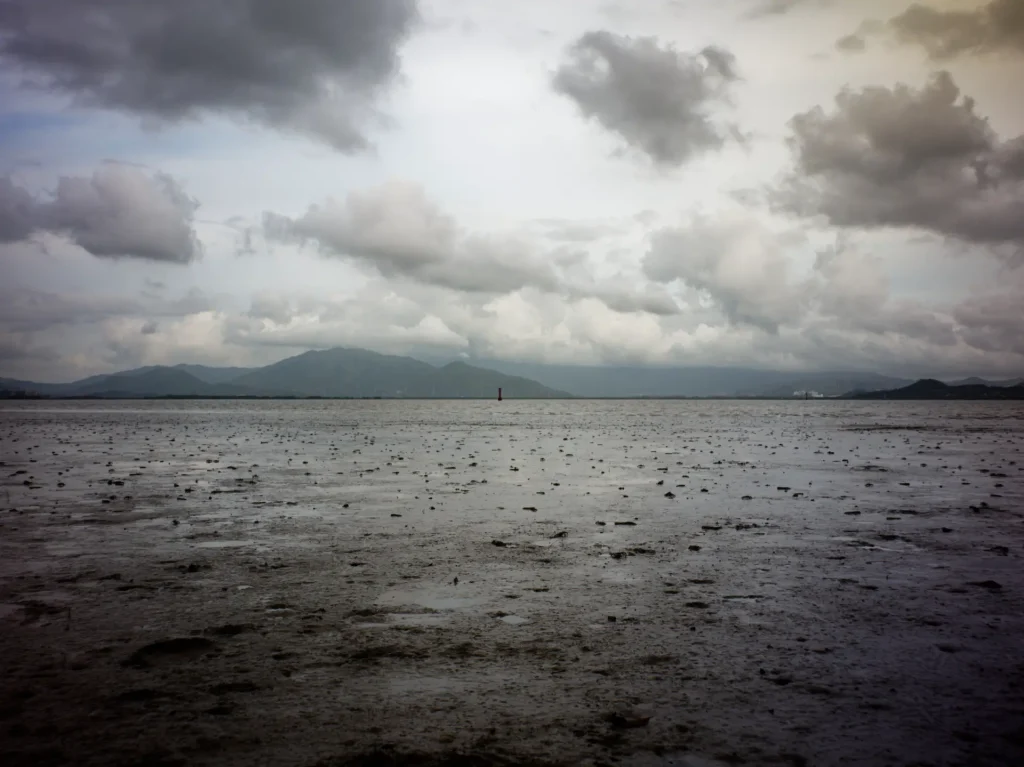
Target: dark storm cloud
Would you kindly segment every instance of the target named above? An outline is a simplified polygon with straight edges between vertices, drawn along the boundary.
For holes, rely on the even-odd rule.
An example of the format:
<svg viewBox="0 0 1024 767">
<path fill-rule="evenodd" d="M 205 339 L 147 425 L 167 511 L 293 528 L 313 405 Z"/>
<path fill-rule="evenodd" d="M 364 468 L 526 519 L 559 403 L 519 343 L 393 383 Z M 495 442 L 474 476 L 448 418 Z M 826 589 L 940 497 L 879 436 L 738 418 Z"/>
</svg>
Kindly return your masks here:
<svg viewBox="0 0 1024 767">
<path fill-rule="evenodd" d="M 863 51 L 866 47 L 866 41 L 863 35 L 857 33 L 853 33 L 840 38 L 836 43 L 836 48 L 841 51 L 849 53 Z"/>
<path fill-rule="evenodd" d="M 755 0 L 754 5 L 746 14 L 750 17 L 758 18 L 757 17 L 780 16 L 801 7 L 816 5 L 821 6 L 830 4 L 831 0 Z"/>
<path fill-rule="evenodd" d="M 976 10 L 960 10 L 942 11 L 920 4 L 913 4 L 901 14 L 890 20 L 889 27 L 898 41 L 923 47 L 933 60 L 946 60 L 965 54 L 988 54 L 1002 52 L 1024 55 L 1024 3 L 1019 0 L 993 0 Z"/>
<path fill-rule="evenodd" d="M 36 343 L 26 334 L 16 334 L 5 331 L 0 337 L 0 363 L 23 363 L 27 361 L 51 361 L 59 359 L 59 354 L 50 347 Z"/>
<path fill-rule="evenodd" d="M 968 344 L 983 351 L 998 352 L 1012 351 L 1024 355 L 1024 297 L 1020 292 L 967 299 L 954 310 L 954 318 L 961 326 L 961 335 Z"/>
<path fill-rule="evenodd" d="M 60 295 L 32 289 L 0 290 L 0 326 L 5 332 L 30 333 L 56 326 L 98 322 L 116 317 L 133 315 L 142 312 L 142 307 L 139 303 L 127 298 L 111 297 L 98 298 L 83 296 Z"/>
<path fill-rule="evenodd" d="M 32 333 L 60 326 L 75 326 L 126 317 L 169 318 L 184 317 L 214 308 L 213 303 L 205 294 L 195 289 L 178 299 L 162 301 L 140 301 L 126 297 L 59 294 L 33 289 L 0 289 L 0 335 L 7 332 Z"/>
<path fill-rule="evenodd" d="M 1024 136 L 1002 142 L 985 119 L 976 113 L 973 99 L 963 97 L 949 73 L 939 72 L 920 90 L 901 84 L 891 89 L 878 86 L 859 91 L 841 90 L 830 113 L 818 106 L 791 119 L 789 144 L 794 154 L 795 168 L 769 197 L 775 209 L 804 216 L 823 216 L 832 226 L 871 228 L 893 227 L 919 229 L 970 243 L 1008 246 L 1018 252 L 1024 244 Z"/>
<path fill-rule="evenodd" d="M 35 227 L 36 203 L 28 191 L 14 184 L 10 177 L 0 177 L 0 244 L 6 244 L 23 241 L 31 235 Z"/>
<path fill-rule="evenodd" d="M 377 91 L 390 80 L 398 68 L 397 49 L 418 17 L 414 0 L 148 0 L 6 0 L 0 6 L 0 60 L 24 74 L 29 83 L 72 95 L 81 103 L 131 112 L 160 120 L 196 119 L 208 114 L 224 114 L 314 136 L 341 150 L 359 150 L 369 145 L 361 127 Z"/>
<path fill-rule="evenodd" d="M 149 173 L 135 166 L 110 163 L 102 166 L 89 177 L 61 177 L 50 199 L 38 200 L 7 178 L 0 179 L 0 241 L 9 243 L 24 240 L 38 232 L 48 232 L 65 236 L 95 256 L 115 258 L 123 257 L 174 263 L 188 263 L 199 255 L 200 247 L 193 228 L 196 203 L 188 197 L 174 179 L 161 173 Z"/>
<path fill-rule="evenodd" d="M 696 54 L 679 52 L 670 45 L 662 45 L 653 37 L 628 37 L 605 31 L 591 31 L 582 35 L 568 50 L 566 59 L 553 74 L 552 83 L 555 90 L 573 101 L 584 116 L 595 121 L 659 165 L 679 166 L 699 153 L 720 148 L 735 134 L 733 129 L 715 120 L 710 113 L 712 106 L 726 102 L 729 86 L 737 79 L 734 55 L 722 49 L 711 46 Z"/>
<path fill-rule="evenodd" d="M 509 292 L 528 286 L 552 290 L 558 285 L 551 266 L 533 258 L 525 246 L 513 239 L 469 235 L 461 231 L 454 219 L 439 209 L 418 186 L 392 183 L 366 191 L 350 193 L 344 201 L 333 200 L 311 207 L 303 216 L 293 219 L 273 213 L 264 214 L 263 232 L 270 240 L 316 243 L 324 255 L 353 259 L 372 266 L 385 277 L 403 277 L 427 284 L 470 292 Z"/>
</svg>

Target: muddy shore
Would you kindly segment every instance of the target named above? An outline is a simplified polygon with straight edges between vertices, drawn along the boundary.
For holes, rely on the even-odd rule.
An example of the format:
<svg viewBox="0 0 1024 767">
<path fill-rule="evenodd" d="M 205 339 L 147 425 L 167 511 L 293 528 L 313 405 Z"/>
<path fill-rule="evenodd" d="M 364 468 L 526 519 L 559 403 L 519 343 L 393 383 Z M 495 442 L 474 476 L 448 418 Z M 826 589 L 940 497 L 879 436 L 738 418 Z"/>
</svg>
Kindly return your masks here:
<svg viewBox="0 0 1024 767">
<path fill-rule="evenodd" d="M 1024 408 L 1014 403 L 846 402 L 505 402 L 3 402 L 0 415 L 0 765 L 79 765 L 615 764 L 620 765 L 1024 765 Z"/>
</svg>

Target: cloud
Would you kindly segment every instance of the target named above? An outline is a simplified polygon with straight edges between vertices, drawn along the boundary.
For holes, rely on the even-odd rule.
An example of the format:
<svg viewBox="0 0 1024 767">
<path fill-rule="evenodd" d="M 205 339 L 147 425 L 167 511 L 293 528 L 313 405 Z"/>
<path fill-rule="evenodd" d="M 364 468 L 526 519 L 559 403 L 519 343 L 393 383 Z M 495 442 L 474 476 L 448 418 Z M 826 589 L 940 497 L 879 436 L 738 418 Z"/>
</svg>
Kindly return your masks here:
<svg viewBox="0 0 1024 767">
<path fill-rule="evenodd" d="M 29 288 L 0 288 L 0 332 L 31 333 L 62 327 L 90 325 L 117 318 L 168 318 L 183 317 L 208 311 L 214 306 L 212 300 L 196 288 L 177 299 L 144 302 L 122 296 L 61 294 Z"/>
<path fill-rule="evenodd" d="M 837 40 L 835 46 L 839 50 L 848 53 L 860 52 L 866 49 L 866 41 L 864 35 L 857 33 L 851 33 Z"/>
<path fill-rule="evenodd" d="M 286 325 L 291 321 L 293 314 L 292 306 L 288 300 L 281 296 L 262 294 L 253 297 L 248 313 L 249 317 L 259 320 L 266 319 L 278 325 Z"/>
<path fill-rule="evenodd" d="M 797 8 L 812 5 L 824 6 L 830 4 L 831 0 L 756 0 L 756 5 L 748 11 L 747 16 L 754 18 L 773 16 L 779 16 L 787 14 Z"/>
<path fill-rule="evenodd" d="M 36 203 L 28 191 L 14 184 L 10 177 L 0 177 L 0 244 L 7 244 L 22 241 L 30 237 L 35 228 Z"/>
<path fill-rule="evenodd" d="M 652 234 L 650 248 L 643 260 L 643 269 L 647 278 L 667 284 L 677 280 L 705 294 L 720 307 L 730 321 L 737 324 L 749 324 L 770 332 L 777 332 L 780 324 L 795 322 L 802 314 L 800 289 L 789 282 L 789 257 L 784 239 L 748 217 L 724 215 L 715 219 L 695 216 L 687 226 L 661 229 Z"/>
<path fill-rule="evenodd" d="M 163 262 L 185 264 L 198 257 L 201 249 L 193 227 L 196 204 L 171 177 L 160 173 L 149 173 L 135 166 L 107 163 L 96 170 L 91 177 L 61 177 L 50 199 L 37 199 L 7 178 L 0 178 L 0 243 L 21 242 L 36 233 L 47 232 L 64 236 L 95 256 L 109 258 L 133 258 Z"/>
<path fill-rule="evenodd" d="M 1024 335 L 1021 331 L 1024 326 L 1024 291 L 1014 291 L 969 298 L 955 308 L 953 315 L 962 328 L 961 335 L 974 347 L 984 351 L 996 353 L 1010 351 L 1024 355 Z"/>
<path fill-rule="evenodd" d="M 203 0 L 10 0 L 0 7 L 0 59 L 41 88 L 72 95 L 79 103 L 128 112 L 159 121 L 194 120 L 210 115 L 224 115 L 313 136 L 342 151 L 363 150 L 370 144 L 361 127 L 372 114 L 373 99 L 399 68 L 397 50 L 419 16 L 414 0 L 227 0 L 213 4 Z"/>
<path fill-rule="evenodd" d="M 680 166 L 698 154 L 720 148 L 735 135 L 734 129 L 715 120 L 710 113 L 712 106 L 727 103 L 730 85 L 737 80 L 734 55 L 723 49 L 709 46 L 697 54 L 679 52 L 669 44 L 662 45 L 653 37 L 628 37 L 605 31 L 591 31 L 584 34 L 568 49 L 566 58 L 553 74 L 552 85 L 555 91 L 571 100 L 586 118 L 595 120 L 606 130 L 618 136 L 630 147 L 662 166 Z"/>
<path fill-rule="evenodd" d="M 901 44 L 920 47 L 932 61 L 945 62 L 966 55 L 980 56 L 1002 54 L 1017 56 L 1024 54 L 1024 5 L 1018 0 L 991 0 L 982 6 L 967 10 L 940 10 L 916 2 L 901 13 L 885 22 L 873 20 L 863 23 L 856 32 L 840 38 L 835 45 L 838 50 L 849 53 L 864 51 L 869 38 L 883 37 Z"/>
<path fill-rule="evenodd" d="M 1002 53 L 1024 55 L 1024 4 L 1017 0 L 991 0 L 987 4 L 972 10 L 956 10 L 942 11 L 916 3 L 888 22 L 888 29 L 898 42 L 921 46 L 931 59 L 939 61 L 947 60 L 963 55 L 980 55 Z"/>
<path fill-rule="evenodd" d="M 940 71 L 921 90 L 902 84 L 890 89 L 879 86 L 839 92 L 832 113 L 818 107 L 794 117 L 789 123 L 795 167 L 768 197 L 777 211 L 825 218 L 832 226 L 870 229 L 887 227 L 922 230 L 969 243 L 1006 247 L 1017 256 L 1024 245 L 1024 136 L 1002 142 L 984 118 L 976 114 L 974 100 L 962 96 L 951 75 Z"/>
<path fill-rule="evenodd" d="M 555 291 L 559 282 L 552 267 L 534 256 L 529 246 L 518 238 L 464 233 L 454 219 L 432 202 L 421 188 L 411 184 L 392 182 L 366 191 L 352 192 L 343 200 L 330 199 L 323 204 L 311 206 L 304 215 L 294 219 L 274 213 L 264 214 L 263 231 L 269 239 L 287 242 L 315 242 L 325 256 L 351 259 L 373 267 L 384 277 L 403 277 L 423 283 L 462 291 L 503 293 L 529 286 Z"/>
<path fill-rule="evenodd" d="M 622 234 L 626 228 L 620 224 L 603 221 L 583 221 L 568 219 L 541 218 L 534 222 L 542 232 L 544 237 L 550 240 L 568 243 L 577 243 L 592 242 Z"/>
</svg>

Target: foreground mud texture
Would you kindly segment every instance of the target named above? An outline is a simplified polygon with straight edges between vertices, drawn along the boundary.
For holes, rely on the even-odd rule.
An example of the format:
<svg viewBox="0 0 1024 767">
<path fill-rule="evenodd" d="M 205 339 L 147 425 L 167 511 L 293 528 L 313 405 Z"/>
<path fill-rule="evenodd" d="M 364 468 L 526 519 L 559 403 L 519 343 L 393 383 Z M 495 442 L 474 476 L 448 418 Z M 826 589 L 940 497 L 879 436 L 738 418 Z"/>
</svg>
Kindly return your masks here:
<svg viewBox="0 0 1024 767">
<path fill-rule="evenodd" d="M 0 765 L 400 765 L 609 764 L 628 765 L 1024 765 L 1024 410 L 1012 403 L 662 402 L 378 402 L 10 403 L 0 413 Z"/>
</svg>

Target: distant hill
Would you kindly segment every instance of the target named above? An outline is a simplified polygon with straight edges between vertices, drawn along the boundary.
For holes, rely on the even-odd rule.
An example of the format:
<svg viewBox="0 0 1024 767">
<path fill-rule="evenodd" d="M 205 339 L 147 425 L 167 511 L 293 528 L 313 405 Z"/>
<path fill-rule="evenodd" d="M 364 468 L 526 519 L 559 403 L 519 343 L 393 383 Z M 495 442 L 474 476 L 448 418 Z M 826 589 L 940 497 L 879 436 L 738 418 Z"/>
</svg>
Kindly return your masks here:
<svg viewBox="0 0 1024 767">
<path fill-rule="evenodd" d="M 530 379 L 502 374 L 494 371 L 476 367 L 460 362 L 453 362 L 439 369 L 435 369 L 411 385 L 409 396 L 435 396 L 433 392 L 442 391 L 459 392 L 449 396 L 468 397 L 495 397 L 499 386 L 503 391 L 503 396 L 511 398 L 554 398 L 570 396 L 566 393 L 546 387 Z"/>
<path fill-rule="evenodd" d="M 384 355 L 364 350 L 339 348 L 323 351 L 310 351 L 262 368 L 214 368 L 200 365 L 150 366 L 108 375 L 99 375 L 64 384 L 50 384 L 0 378 L 0 390 L 30 392 L 52 397 L 94 397 L 117 398 L 157 397 L 225 397 L 258 396 L 492 398 L 501 387 L 504 396 L 510 398 L 562 398 L 570 395 L 521 377 L 507 375 L 458 362 L 438 367 L 407 357 Z"/>
<path fill-rule="evenodd" d="M 386 355 L 359 349 L 336 348 L 322 351 L 309 351 L 253 371 L 236 379 L 235 383 L 258 388 L 274 388 L 287 389 L 306 396 L 347 397 L 408 396 L 408 384 L 436 370 L 432 365 L 407 357 Z"/>
<path fill-rule="evenodd" d="M 254 371 L 235 379 L 234 383 L 255 388 L 286 388 L 304 396 L 345 397 L 435 397 L 452 398 L 495 397 L 500 386 L 505 396 L 512 398 L 554 398 L 570 396 L 566 392 L 553 389 L 524 378 L 506 375 L 457 362 L 439 368 L 409 357 L 386 355 L 360 349 L 335 348 L 328 350 L 307 352 Z"/>
<path fill-rule="evenodd" d="M 154 367 L 141 372 L 133 371 L 105 376 L 98 380 L 92 379 L 84 385 L 78 384 L 69 396 L 128 397 L 160 397 L 173 396 L 210 397 L 253 396 L 270 394 L 274 392 L 229 383 L 215 384 L 208 383 L 181 369 L 168 367 Z"/>
<path fill-rule="evenodd" d="M 483 360 L 432 364 L 406 356 L 388 355 L 361 349 L 337 348 L 304 352 L 261 368 L 221 367 L 201 365 L 147 366 L 105 375 L 97 375 L 68 383 L 44 383 L 0 378 L 0 391 L 33 393 L 51 397 L 91 396 L 96 397 L 227 397 L 250 396 L 425 398 L 492 398 L 500 387 L 507 398 L 626 397 L 793 397 L 813 392 L 827 397 L 846 397 L 921 399 L 1015 399 L 1022 385 L 1021 379 L 991 382 L 975 377 L 950 385 L 930 378 L 915 382 L 868 372 L 816 372 L 800 373 L 733 367 L 704 367 L 580 366 Z"/>
<path fill-rule="evenodd" d="M 949 385 L 954 386 L 980 385 L 998 387 L 1006 387 L 1024 384 L 1024 379 L 1020 378 L 1003 380 L 988 380 L 976 377 L 947 382 Z"/>
<path fill-rule="evenodd" d="M 922 379 L 899 389 L 854 394 L 849 396 L 857 399 L 924 400 L 1024 400 L 1024 385 L 1020 384 L 1012 386 L 991 386 L 982 384 L 950 385 L 934 379 Z"/>
<path fill-rule="evenodd" d="M 909 384 L 912 380 L 859 372 L 820 372 L 800 373 L 733 367 L 698 367 L 584 366 L 510 362 L 495 360 L 476 360 L 473 364 L 508 374 L 527 377 L 549 387 L 564 390 L 583 397 L 688 397 L 741 396 L 784 397 L 794 396 L 794 392 L 813 391 L 826 396 L 838 396 L 853 390 L 891 389 Z"/>
<path fill-rule="evenodd" d="M 236 367 L 217 367 L 195 364 L 182 363 L 172 367 L 186 372 L 207 383 L 214 384 L 233 382 L 238 378 L 260 368 Z"/>
</svg>

